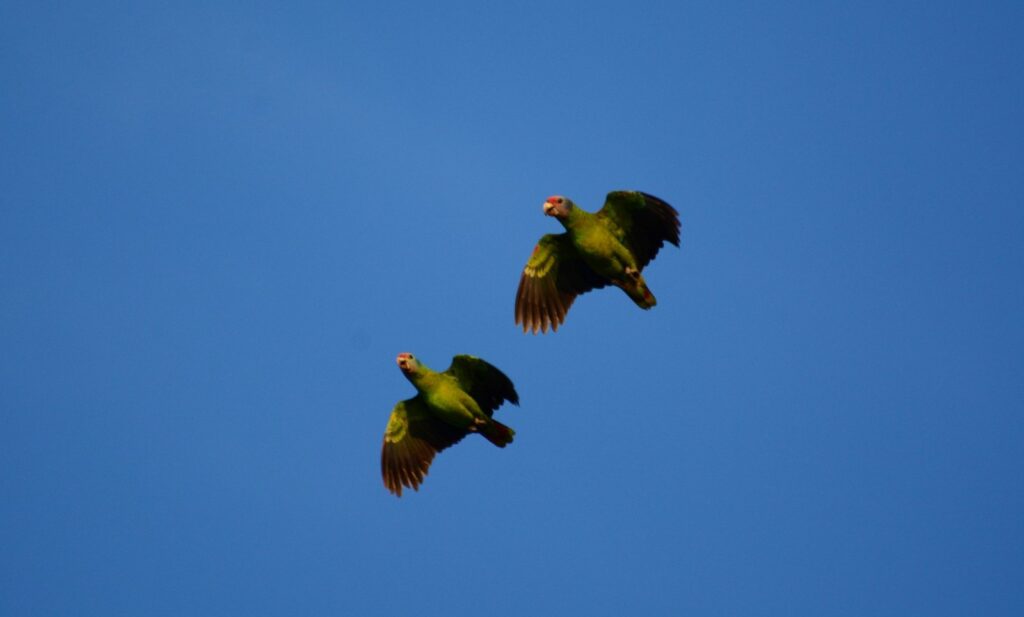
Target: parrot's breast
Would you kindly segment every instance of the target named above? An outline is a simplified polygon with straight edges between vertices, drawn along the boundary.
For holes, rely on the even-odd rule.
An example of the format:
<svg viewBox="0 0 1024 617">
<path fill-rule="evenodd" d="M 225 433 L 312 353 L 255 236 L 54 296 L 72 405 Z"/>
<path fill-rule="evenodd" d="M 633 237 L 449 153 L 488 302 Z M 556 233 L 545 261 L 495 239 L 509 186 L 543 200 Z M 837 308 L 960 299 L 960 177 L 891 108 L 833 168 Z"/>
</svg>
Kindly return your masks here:
<svg viewBox="0 0 1024 617">
<path fill-rule="evenodd" d="M 597 273 L 610 279 L 621 278 L 625 266 L 616 257 L 624 248 L 610 231 L 599 225 L 593 225 L 573 235 L 574 244 L 586 263 Z"/>
<path fill-rule="evenodd" d="M 427 403 L 433 413 L 441 420 L 453 426 L 465 429 L 474 423 L 474 411 L 478 411 L 478 407 L 471 397 L 461 389 L 455 381 L 446 379 L 435 386 L 426 396 Z"/>
</svg>

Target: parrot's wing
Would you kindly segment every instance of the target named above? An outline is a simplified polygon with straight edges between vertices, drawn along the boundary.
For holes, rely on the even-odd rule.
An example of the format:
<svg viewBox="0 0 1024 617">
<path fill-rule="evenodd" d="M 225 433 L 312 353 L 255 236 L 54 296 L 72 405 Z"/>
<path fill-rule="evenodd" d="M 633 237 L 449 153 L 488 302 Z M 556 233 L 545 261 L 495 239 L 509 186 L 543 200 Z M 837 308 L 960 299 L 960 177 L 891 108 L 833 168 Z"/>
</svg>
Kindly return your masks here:
<svg viewBox="0 0 1024 617">
<path fill-rule="evenodd" d="M 435 454 L 461 440 L 467 433 L 442 421 L 431 414 L 420 394 L 412 398 L 398 403 L 393 409 L 385 433 L 382 454 L 382 473 L 385 486 L 400 498 L 403 486 L 417 490 L 427 473 Z"/>
<path fill-rule="evenodd" d="M 467 392 L 477 403 L 484 412 L 489 416 L 506 400 L 518 406 L 518 395 L 511 380 L 501 371 L 482 359 L 468 355 L 456 355 L 446 372 L 456 378 L 463 390 Z"/>
<path fill-rule="evenodd" d="M 677 211 L 659 198 L 637 191 L 616 191 L 608 194 L 604 205 L 597 214 L 632 253 L 641 269 L 653 259 L 666 240 L 679 247 L 680 225 Z"/>
<path fill-rule="evenodd" d="M 545 332 L 549 326 L 554 332 L 564 321 L 565 316 L 577 295 L 606 286 L 609 282 L 593 271 L 578 254 L 567 233 L 544 235 L 536 246 L 522 273 L 515 301 L 515 324 L 522 324 L 524 331 Z"/>
</svg>

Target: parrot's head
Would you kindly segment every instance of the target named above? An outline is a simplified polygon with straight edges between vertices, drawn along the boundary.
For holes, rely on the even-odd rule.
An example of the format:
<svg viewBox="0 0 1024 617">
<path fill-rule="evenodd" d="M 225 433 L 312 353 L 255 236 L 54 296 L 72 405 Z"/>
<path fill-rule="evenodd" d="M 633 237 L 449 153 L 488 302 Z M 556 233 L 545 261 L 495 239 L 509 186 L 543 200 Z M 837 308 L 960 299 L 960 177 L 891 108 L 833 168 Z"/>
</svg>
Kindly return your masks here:
<svg viewBox="0 0 1024 617">
<path fill-rule="evenodd" d="M 411 353 L 405 352 L 398 354 L 396 361 L 401 371 L 407 376 L 414 374 L 419 370 L 420 366 L 419 362 L 414 357 Z"/>
<path fill-rule="evenodd" d="M 554 217 L 560 220 L 567 218 L 574 205 L 572 201 L 565 197 L 556 195 L 547 198 L 543 205 L 543 211 L 545 215 Z"/>
</svg>

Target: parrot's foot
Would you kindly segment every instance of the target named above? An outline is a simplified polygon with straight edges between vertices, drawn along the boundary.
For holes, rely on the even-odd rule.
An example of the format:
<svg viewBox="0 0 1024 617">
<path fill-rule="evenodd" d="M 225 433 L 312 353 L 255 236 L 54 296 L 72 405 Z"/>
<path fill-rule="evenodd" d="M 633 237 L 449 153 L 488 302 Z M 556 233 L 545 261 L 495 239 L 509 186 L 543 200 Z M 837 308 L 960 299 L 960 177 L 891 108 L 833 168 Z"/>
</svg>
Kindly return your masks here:
<svg viewBox="0 0 1024 617">
<path fill-rule="evenodd" d="M 640 277 L 640 273 L 638 269 L 631 267 L 625 267 L 625 274 L 634 282 L 639 281 Z"/>
</svg>

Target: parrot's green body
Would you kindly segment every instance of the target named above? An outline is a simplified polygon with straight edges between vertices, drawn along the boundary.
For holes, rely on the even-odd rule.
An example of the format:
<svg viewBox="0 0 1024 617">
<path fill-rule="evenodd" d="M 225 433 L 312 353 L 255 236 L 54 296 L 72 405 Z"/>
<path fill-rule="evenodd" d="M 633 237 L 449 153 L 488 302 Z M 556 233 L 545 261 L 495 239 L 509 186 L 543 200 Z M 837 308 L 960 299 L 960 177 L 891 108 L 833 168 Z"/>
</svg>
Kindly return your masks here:
<svg viewBox="0 0 1024 617">
<path fill-rule="evenodd" d="M 422 396 L 428 408 L 441 420 L 454 427 L 469 429 L 478 422 L 486 423 L 490 418 L 482 412 L 475 400 L 465 392 L 454 377 L 450 375 L 433 371 L 422 365 L 424 370 L 409 379 Z"/>
<path fill-rule="evenodd" d="M 616 191 L 608 194 L 605 204 L 599 212 L 591 213 L 577 207 L 568 199 L 558 196 L 549 197 L 544 206 L 545 214 L 556 218 L 567 229 L 565 233 L 544 235 L 536 246 L 522 274 L 516 300 L 515 315 L 517 324 L 522 323 L 524 331 L 546 332 L 548 327 L 556 331 L 577 295 L 611 284 L 620 288 L 641 308 L 649 309 L 657 304 L 641 273 L 666 240 L 678 247 L 680 226 L 677 212 L 665 202 L 653 196 L 637 191 Z"/>
<path fill-rule="evenodd" d="M 637 260 L 608 224 L 607 220 L 597 215 L 578 208 L 573 208 L 563 223 L 573 245 L 584 262 L 596 273 L 623 289 L 638 306 L 646 309 L 654 306 L 657 302 L 647 288 L 637 264 Z M 629 272 L 635 272 L 637 276 L 631 277 Z"/>
<path fill-rule="evenodd" d="M 399 367 L 418 392 L 415 397 L 399 402 L 393 410 L 386 429 L 382 454 L 382 473 L 386 487 L 400 497 L 403 486 L 418 490 L 436 453 L 456 443 L 469 433 L 479 433 L 495 445 L 503 448 L 512 441 L 515 433 L 512 429 L 492 418 L 494 412 L 505 400 L 518 405 L 518 396 L 511 381 L 499 370 L 485 361 L 469 355 L 454 356 L 450 367 L 444 372 L 433 371 L 409 354 L 403 353 L 396 358 Z"/>
</svg>

